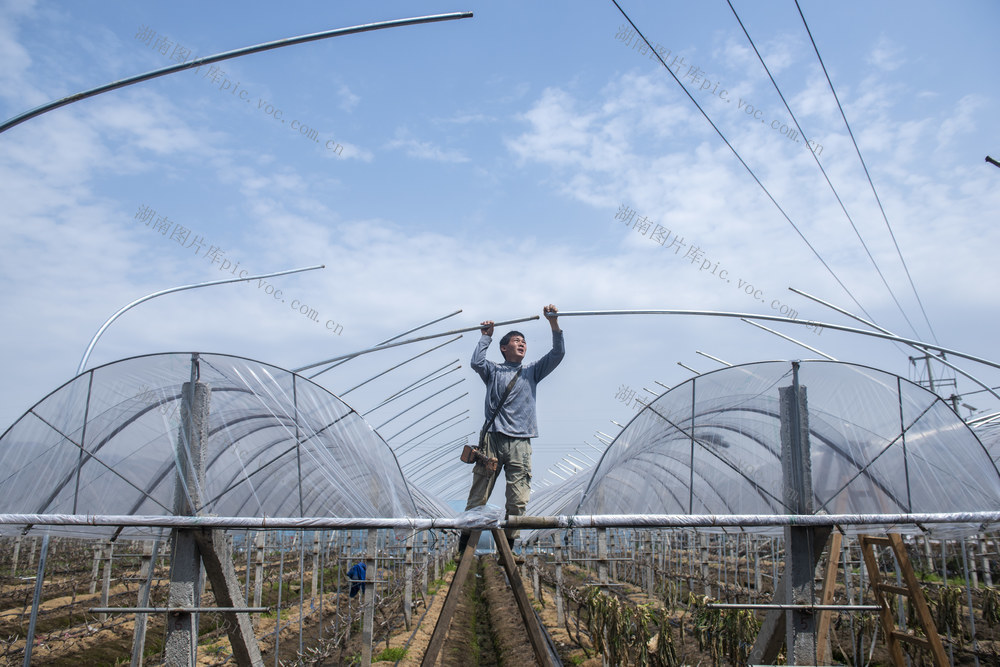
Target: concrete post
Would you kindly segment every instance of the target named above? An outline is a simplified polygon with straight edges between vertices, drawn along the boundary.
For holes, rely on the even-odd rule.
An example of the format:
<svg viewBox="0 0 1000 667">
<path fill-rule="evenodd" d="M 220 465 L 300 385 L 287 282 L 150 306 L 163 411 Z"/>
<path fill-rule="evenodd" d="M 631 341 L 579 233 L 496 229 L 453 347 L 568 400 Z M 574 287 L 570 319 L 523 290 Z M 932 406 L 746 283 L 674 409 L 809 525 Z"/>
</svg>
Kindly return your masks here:
<svg viewBox="0 0 1000 667">
<path fill-rule="evenodd" d="M 754 579 L 753 583 L 754 597 L 760 594 L 762 586 L 762 574 L 760 568 L 759 549 L 759 545 L 755 545 L 753 549 L 754 567 Z M 750 544 L 748 541 L 748 549 Z"/>
<path fill-rule="evenodd" d="M 175 459 L 178 463 L 174 501 L 174 513 L 180 516 L 197 514 L 201 504 L 200 490 L 204 487 L 204 446 L 207 439 L 210 390 L 208 386 L 197 381 L 197 354 L 192 360 L 192 381 L 184 384 L 182 390 L 181 422 L 176 443 Z M 173 529 L 172 534 L 174 546 L 168 600 L 168 607 L 185 608 L 200 606 L 200 593 L 201 559 L 193 529 Z M 195 614 L 187 612 L 171 612 L 166 616 L 167 634 L 164 655 L 166 664 L 172 666 L 187 666 L 196 664 L 197 627 Z"/>
<path fill-rule="evenodd" d="M 253 607 L 261 607 L 263 583 L 263 572 L 265 552 L 265 543 L 266 535 L 264 531 L 258 531 L 255 536 L 254 543 L 255 556 L 254 571 L 254 584 Z M 259 621 L 259 614 L 253 614 L 253 624 L 256 625 Z"/>
<path fill-rule="evenodd" d="M 708 536 L 703 533 L 699 535 L 699 553 L 700 571 L 704 589 L 704 595 L 711 597 L 712 591 L 709 562 L 710 558 L 710 551 L 708 543 Z"/>
<path fill-rule="evenodd" d="M 365 553 L 365 560 L 367 587 L 367 591 L 363 593 L 364 600 L 362 636 L 362 650 L 361 663 L 362 667 L 371 666 L 372 653 L 374 613 L 376 594 L 377 565 L 376 556 L 376 548 L 377 530 L 369 528 L 367 532 L 367 537 Z"/>
<path fill-rule="evenodd" d="M 605 585 L 609 583 L 609 573 L 607 557 L 608 557 L 607 544 L 607 534 L 605 528 L 597 528 L 597 546 L 598 580 L 601 585 Z"/>
<path fill-rule="evenodd" d="M 646 531 L 644 538 L 646 546 L 645 572 L 646 594 L 651 600 L 655 594 L 654 562 L 655 554 L 654 555 L 653 536 L 652 531 Z"/>
<path fill-rule="evenodd" d="M 783 502 L 789 514 L 811 514 L 814 510 L 812 501 L 811 468 L 806 390 L 798 384 L 798 362 L 793 362 L 793 386 L 779 388 L 781 431 L 781 446 L 784 492 Z M 788 665 L 817 665 L 817 616 L 809 610 L 796 609 L 791 611 L 775 610 L 768 613 L 749 657 L 750 664 L 773 663 L 781 647 L 783 630 Z M 785 603 L 806 605 L 815 603 L 815 573 L 831 531 L 830 527 L 805 528 L 799 527 L 785 527 L 785 569 L 779 581 L 775 570 L 775 599 Z M 777 549 L 772 547 L 772 568 L 776 568 Z"/>
<path fill-rule="evenodd" d="M 94 554 L 89 592 L 92 595 L 96 593 L 97 589 L 97 584 L 100 573 L 101 562 L 103 551 L 103 544 L 99 544 L 94 547 Z"/>
<path fill-rule="evenodd" d="M 987 587 L 992 588 L 993 586 L 993 581 L 991 571 L 991 565 L 988 552 L 988 543 L 981 535 L 978 539 L 980 546 L 980 552 L 982 555 L 982 566 L 984 574 L 984 582 Z"/>
<path fill-rule="evenodd" d="M 440 566 L 441 568 L 439 555 L 440 551 L 440 547 L 439 543 L 443 541 L 443 534 L 435 543 L 432 557 L 434 565 L 434 580 L 437 581 L 441 579 Z"/>
<path fill-rule="evenodd" d="M 793 382 L 791 387 L 780 388 L 781 434 L 784 501 L 790 513 L 806 515 L 814 512 L 811 478 L 811 465 L 806 390 L 798 383 L 798 363 L 793 361 Z M 786 555 L 786 582 L 785 601 L 790 604 L 811 604 L 815 602 L 815 576 L 814 543 L 821 538 L 815 527 L 785 527 Z M 795 609 L 786 614 L 786 642 L 788 663 L 792 665 L 817 665 L 817 639 L 816 635 L 817 615 L 810 610 Z M 826 534 L 822 538 L 826 542 Z"/>
<path fill-rule="evenodd" d="M 12 558 L 11 576 L 13 577 L 16 576 L 17 568 L 22 537 L 20 534 L 15 539 Z"/>
<path fill-rule="evenodd" d="M 974 590 L 978 588 L 979 584 L 978 577 L 978 572 L 976 566 L 976 555 L 978 543 L 978 539 L 974 538 L 967 542 L 968 546 L 968 561 L 972 562 L 972 567 L 968 569 L 971 580 L 971 586 Z"/>
<path fill-rule="evenodd" d="M 412 620 L 413 596 L 413 551 L 414 535 L 411 533 L 406 536 L 404 551 L 404 593 L 403 608 L 405 627 L 408 632 L 411 628 Z"/>
<path fill-rule="evenodd" d="M 223 608 L 244 608 L 245 603 L 233 562 L 230 541 L 223 530 L 203 530 L 186 528 L 172 531 L 173 551 L 168 606 L 174 609 L 201 606 L 201 594 L 206 576 L 210 582 L 217 605 Z M 196 516 L 202 512 L 202 495 L 205 483 L 205 461 L 209 424 L 210 387 L 197 381 L 199 376 L 198 355 L 194 354 L 191 361 L 191 380 L 182 386 L 181 420 L 175 451 L 176 470 L 174 504 L 174 513 L 179 516 Z M 172 611 L 167 615 L 164 663 L 172 667 L 195 665 L 197 660 L 198 616 L 196 612 Z M 248 613 L 222 612 L 235 661 L 241 665 L 263 665 Z"/>
<path fill-rule="evenodd" d="M 213 593 L 218 606 L 226 608 L 240 608 L 246 606 L 233 562 L 231 544 L 223 530 L 211 530 L 191 531 L 197 543 L 198 551 L 203 559 L 206 575 L 211 584 Z M 263 661 L 248 613 L 222 612 L 235 662 L 239 665 L 263 666 Z"/>
<path fill-rule="evenodd" d="M 555 596 L 558 627 L 563 627 L 565 621 L 563 604 L 562 583 L 562 564 L 563 556 L 562 535 L 553 538 L 554 543 L 556 584 Z"/>
<path fill-rule="evenodd" d="M 541 601 L 542 597 L 540 579 L 538 551 L 535 549 L 531 559 L 532 567 L 532 577 L 533 593 L 535 600 Z"/>
<path fill-rule="evenodd" d="M 109 541 L 104 545 L 102 559 L 103 565 L 102 578 L 101 607 L 107 607 L 110 593 L 111 569 L 112 567 L 114 542 Z M 101 623 L 105 622 L 108 616 L 105 612 L 97 615 Z"/>
<path fill-rule="evenodd" d="M 137 603 L 138 607 L 148 607 L 152 583 L 155 573 L 156 556 L 159 544 L 158 539 L 144 544 L 140 573 L 141 582 Z M 137 613 L 135 620 L 132 657 L 130 667 L 142 667 L 147 625 L 147 613 Z"/>
<path fill-rule="evenodd" d="M 428 559 L 428 555 L 430 535 L 430 531 L 425 531 L 423 535 L 423 547 L 422 552 L 423 556 L 422 583 L 423 592 L 425 597 L 429 594 L 429 575 L 428 570 L 429 566 Z"/>
<path fill-rule="evenodd" d="M 925 533 L 922 538 L 924 553 L 924 557 L 923 568 L 925 572 L 934 572 L 934 567 L 929 534 Z"/>
<path fill-rule="evenodd" d="M 311 598 L 314 602 L 315 607 L 315 601 L 318 595 L 320 563 L 320 535 L 319 531 L 314 531 L 313 536 L 313 544 L 312 559 L 313 563 L 312 570 L 311 593 Z"/>
</svg>

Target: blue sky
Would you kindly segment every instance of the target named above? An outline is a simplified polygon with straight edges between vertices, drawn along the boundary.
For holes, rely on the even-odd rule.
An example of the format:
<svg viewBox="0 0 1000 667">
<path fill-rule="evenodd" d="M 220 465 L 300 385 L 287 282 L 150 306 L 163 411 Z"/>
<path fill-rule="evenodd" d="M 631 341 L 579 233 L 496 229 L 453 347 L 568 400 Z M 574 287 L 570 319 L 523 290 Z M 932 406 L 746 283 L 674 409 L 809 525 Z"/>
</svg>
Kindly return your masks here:
<svg viewBox="0 0 1000 667">
<path fill-rule="evenodd" d="M 148 352 L 199 350 L 240 354 L 290 368 L 363 348 L 462 307 L 434 331 L 536 314 L 549 301 L 564 309 L 688 308 L 779 314 L 784 306 L 804 318 L 849 324 L 849 320 L 785 289 L 790 285 L 871 317 L 894 332 L 994 359 L 1000 171 L 983 158 L 1000 156 L 996 33 L 1000 12 L 997 3 L 801 3 L 934 332 L 925 321 L 794 2 L 734 3 L 857 227 L 854 232 L 805 144 L 786 135 L 792 121 L 726 3 L 627 2 L 622 5 L 654 46 L 660 45 L 693 96 L 835 274 L 835 279 L 759 187 L 673 78 L 621 28 L 626 22 L 612 2 L 402 3 L 38 3 L 9 1 L 0 6 L 0 113 L 5 119 L 52 99 L 169 64 L 178 46 L 198 57 L 274 39 L 388 19 L 471 9 L 470 19 L 354 35 L 276 50 L 146 82 L 52 111 L 0 134 L 2 353 L 0 424 L 7 425 L 73 374 L 92 333 L 120 306 L 157 289 L 226 277 L 224 265 L 261 273 L 319 264 L 326 269 L 275 279 L 279 300 L 255 285 L 235 284 L 164 297 L 139 306 L 113 325 L 96 348 L 90 366 Z M 535 477 L 541 481 L 552 463 L 600 430 L 612 434 L 636 411 L 622 400 L 628 392 L 678 384 L 691 375 L 677 361 L 703 372 L 719 367 L 695 350 L 735 363 L 816 355 L 737 320 L 669 317 L 565 318 L 568 357 L 539 388 L 541 437 L 535 443 Z M 413 420 L 455 397 L 441 418 L 467 410 L 465 419 L 422 446 L 430 448 L 479 429 L 483 386 L 467 366 L 476 336 L 471 334 L 347 396 L 360 411 L 457 357 L 462 384 L 406 414 Z M 919 380 L 908 348 L 834 332 L 773 325 L 841 360 L 867 364 Z M 417 345 L 360 358 L 321 378 L 338 393 L 430 346 Z M 547 349 L 547 325 L 526 323 L 530 360 Z M 965 399 L 980 410 L 998 407 L 982 393 Z M 996 386 L 996 372 L 967 364 L 969 370 Z M 316 322 L 292 309 L 293 300 L 317 312 Z M 156 212 L 150 226 L 136 216 L 141 210 Z M 959 378 L 959 393 L 978 388 Z M 151 228 L 161 218 L 167 235 Z"/>
</svg>

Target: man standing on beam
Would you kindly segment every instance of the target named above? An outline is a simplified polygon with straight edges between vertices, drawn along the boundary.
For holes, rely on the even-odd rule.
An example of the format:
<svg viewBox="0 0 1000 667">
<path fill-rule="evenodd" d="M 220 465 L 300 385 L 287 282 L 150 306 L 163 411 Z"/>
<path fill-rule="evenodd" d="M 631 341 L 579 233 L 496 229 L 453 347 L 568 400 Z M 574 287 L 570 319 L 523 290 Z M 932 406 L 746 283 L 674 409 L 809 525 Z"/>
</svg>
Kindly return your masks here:
<svg viewBox="0 0 1000 667">
<path fill-rule="evenodd" d="M 509 330 L 500 340 L 500 350 L 505 362 L 500 364 L 486 360 L 486 352 L 493 338 L 494 320 L 482 321 L 482 335 L 472 356 L 471 365 L 486 385 L 485 408 L 486 420 L 479 445 L 485 456 L 477 458 L 473 473 L 473 480 L 465 511 L 487 504 L 502 467 L 506 477 L 506 517 L 523 515 L 530 495 L 531 467 L 531 438 L 537 437 L 536 398 L 536 385 L 559 365 L 565 354 L 563 333 L 558 324 L 555 305 L 550 304 L 542 309 L 552 331 L 552 349 L 534 363 L 522 364 L 527 349 L 524 333 Z M 469 531 L 463 531 L 459 543 L 459 556 L 463 554 L 469 538 Z M 507 542 L 512 548 L 519 531 L 506 529 Z M 484 459 L 497 459 L 496 467 L 492 471 Z"/>
</svg>

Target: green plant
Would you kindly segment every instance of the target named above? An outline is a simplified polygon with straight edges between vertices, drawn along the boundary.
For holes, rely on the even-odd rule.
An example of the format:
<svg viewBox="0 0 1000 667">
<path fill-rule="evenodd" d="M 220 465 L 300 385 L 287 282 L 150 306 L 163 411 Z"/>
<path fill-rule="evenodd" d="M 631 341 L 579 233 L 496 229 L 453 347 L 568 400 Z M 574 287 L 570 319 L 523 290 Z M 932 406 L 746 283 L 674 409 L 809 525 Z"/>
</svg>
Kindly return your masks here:
<svg viewBox="0 0 1000 667">
<path fill-rule="evenodd" d="M 407 649 L 403 647 L 393 647 L 385 649 L 375 657 L 374 661 L 392 661 L 394 662 L 405 658 L 407 653 Z"/>
<path fill-rule="evenodd" d="M 710 599 L 706 596 L 698 596 L 690 594 L 689 603 L 694 609 L 694 631 L 700 650 L 709 650 L 714 664 L 718 665 L 723 656 L 729 660 L 731 664 L 746 664 L 751 649 L 760 628 L 760 622 L 751 610 L 729 609 L 720 609 L 707 606 Z"/>
</svg>

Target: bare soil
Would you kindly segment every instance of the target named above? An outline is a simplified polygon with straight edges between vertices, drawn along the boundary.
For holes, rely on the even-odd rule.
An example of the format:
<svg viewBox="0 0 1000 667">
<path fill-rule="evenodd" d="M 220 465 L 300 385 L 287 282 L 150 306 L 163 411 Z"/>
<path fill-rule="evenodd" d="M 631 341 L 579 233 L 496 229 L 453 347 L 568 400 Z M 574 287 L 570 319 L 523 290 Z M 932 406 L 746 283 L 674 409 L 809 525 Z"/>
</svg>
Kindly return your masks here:
<svg viewBox="0 0 1000 667">
<path fill-rule="evenodd" d="M 478 557 L 466 580 L 461 597 L 436 664 L 442 667 L 517 665 L 524 667 L 535 664 L 534 655 L 505 575 L 493 556 Z M 421 664 L 455 572 L 449 572 L 444 584 L 429 601 L 429 607 L 413 632 L 401 632 L 388 639 L 391 647 L 407 646 L 407 656 L 398 663 L 402 667 L 415 667 Z M 374 663 L 387 666 L 392 662 Z"/>
<path fill-rule="evenodd" d="M 100 604 L 100 593 L 88 594 L 89 570 L 46 579 L 32 662 L 46 665 L 113 664 L 127 659 L 132 649 L 133 615 L 110 616 L 104 623 L 86 610 Z M 437 665 L 515 665 L 525 667 L 536 662 L 507 580 L 493 555 L 478 558 L 467 582 Z M 340 598 L 339 613 L 336 595 L 325 595 L 322 610 L 318 600 L 304 599 L 301 632 L 304 655 L 299 654 L 300 617 L 297 596 L 298 573 L 294 573 L 295 584 L 285 586 L 282 613 L 280 619 L 273 615 L 259 617 L 256 628 L 266 663 L 274 662 L 275 632 L 280 622 L 278 656 L 281 664 L 347 665 L 361 653 L 360 622 L 346 615 L 346 597 Z M 379 608 L 374 656 L 387 647 L 407 647 L 407 654 L 398 664 L 405 666 L 420 665 L 455 572 L 449 570 L 426 598 L 417 589 L 412 627 L 405 628 L 399 603 Z M 549 632 L 564 663 L 596 667 L 602 663 L 586 632 L 585 612 L 570 600 L 565 601 L 566 622 L 557 624 L 552 564 L 543 564 L 542 596 L 533 602 Z M 22 664 L 24 639 L 33 586 L 32 581 L 8 577 L 0 579 L 0 664 Z M 672 581 L 673 642 L 679 658 L 686 664 L 712 665 L 710 654 L 700 650 L 692 631 L 692 610 L 686 606 L 687 581 Z M 229 643 L 220 619 L 203 613 L 198 665 L 231 664 Z M 843 664 L 859 631 L 860 620 L 856 614 L 853 636 L 849 616 L 834 619 L 833 638 L 834 662 Z M 1000 665 L 1000 631 L 986 626 L 977 613 L 980 664 Z M 108 606 L 135 606 L 138 585 L 124 575 L 111 589 Z M 639 587 L 626 583 L 611 589 L 620 599 L 664 609 L 670 602 L 648 597 Z M 594 579 L 594 573 L 571 565 L 563 565 L 564 589 L 582 588 Z M 155 656 L 161 649 L 163 634 L 162 618 L 154 614 L 148 618 L 147 655 Z M 869 653 L 872 636 L 877 638 L 870 665 L 887 665 L 887 656 L 881 635 L 871 626 L 865 630 L 865 654 Z M 974 660 L 968 636 L 952 643 L 956 665 L 972 665 Z M 353 620 L 356 626 L 349 641 L 335 644 L 328 640 Z M 160 585 L 152 594 L 151 605 L 162 604 L 167 586 Z M 746 599 L 746 589 L 720 592 L 724 598 Z M 530 596 L 533 582 L 525 576 L 523 583 Z M 938 589 L 928 585 L 930 600 L 935 600 Z M 215 602 L 208 593 L 202 603 L 211 607 Z M 694 587 L 700 591 L 703 583 L 694 579 Z M 976 599 L 977 612 L 982 609 L 982 599 Z M 766 597 L 767 587 L 755 594 Z M 324 642 L 320 642 L 321 615 Z"/>
</svg>

